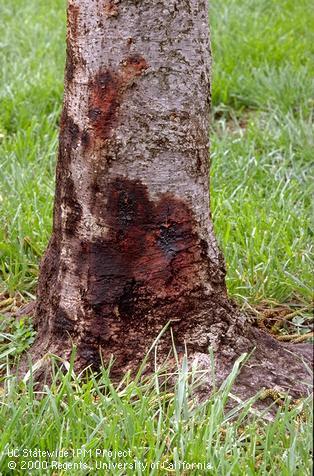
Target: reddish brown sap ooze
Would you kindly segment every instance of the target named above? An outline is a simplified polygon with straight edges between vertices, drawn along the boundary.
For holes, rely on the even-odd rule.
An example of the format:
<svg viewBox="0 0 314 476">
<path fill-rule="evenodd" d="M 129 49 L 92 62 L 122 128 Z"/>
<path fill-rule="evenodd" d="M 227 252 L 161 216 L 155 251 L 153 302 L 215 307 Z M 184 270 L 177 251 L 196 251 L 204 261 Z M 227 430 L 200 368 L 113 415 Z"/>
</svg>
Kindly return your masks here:
<svg viewBox="0 0 314 476">
<path fill-rule="evenodd" d="M 141 311 L 140 301 L 148 301 L 154 297 L 161 299 L 174 298 L 187 290 L 193 281 L 193 275 L 201 260 L 202 246 L 194 230 L 194 220 L 191 212 L 185 204 L 169 194 L 165 194 L 155 202 L 149 198 L 146 186 L 137 181 L 117 178 L 114 182 L 108 185 L 108 202 L 106 206 L 100 202 L 92 208 L 96 216 L 101 216 L 106 222 L 110 231 L 106 238 L 82 244 L 81 254 L 84 265 L 88 270 L 88 284 L 85 302 L 97 312 L 107 314 L 114 306 L 118 307 L 120 315 L 127 315 Z"/>
<path fill-rule="evenodd" d="M 90 84 L 91 97 L 90 98 L 90 105 L 88 114 L 95 136 L 104 139 L 108 138 L 110 136 L 110 132 L 113 127 L 116 117 L 116 112 L 119 104 L 118 99 L 119 94 L 118 81 L 117 76 L 109 71 L 104 71 L 102 72 L 98 72 Z"/>
<path fill-rule="evenodd" d="M 112 71 L 108 69 L 99 71 L 90 83 L 89 90 L 91 91 L 89 103 L 89 110 L 88 114 L 93 130 L 95 137 L 101 140 L 109 138 L 116 122 L 118 109 L 125 91 L 131 86 L 134 79 L 141 74 L 147 67 L 146 61 L 138 55 L 134 55 L 124 60 L 118 72 Z"/>
</svg>

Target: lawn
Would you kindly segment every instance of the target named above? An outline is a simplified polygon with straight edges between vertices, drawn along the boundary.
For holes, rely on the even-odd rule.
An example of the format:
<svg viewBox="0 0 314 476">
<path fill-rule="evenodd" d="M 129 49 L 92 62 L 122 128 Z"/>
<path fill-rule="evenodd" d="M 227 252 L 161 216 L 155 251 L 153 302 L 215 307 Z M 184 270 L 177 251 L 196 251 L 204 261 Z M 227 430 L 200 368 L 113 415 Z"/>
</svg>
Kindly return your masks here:
<svg viewBox="0 0 314 476">
<path fill-rule="evenodd" d="M 61 108 L 65 51 L 65 0 L 55 0 L 50 4 L 43 0 L 0 0 L 0 105 L 0 312 L 0 369 L 5 387 L 0 390 L 0 471 L 9 475 L 7 449 L 15 447 L 46 450 L 82 448 L 91 452 L 60 460 L 95 465 L 96 448 L 131 451 L 131 455 L 114 462 L 134 462 L 134 458 L 148 464 L 147 468 L 99 469 L 99 474 L 172 474 L 183 474 L 244 475 L 265 474 L 306 475 L 311 473 L 311 432 L 309 402 L 303 402 L 305 417 L 296 418 L 300 408 L 286 402 L 272 423 L 258 414 L 244 424 L 246 414 L 251 412 L 251 402 L 239 402 L 235 420 L 224 408 L 233 376 L 209 401 L 196 405 L 191 395 L 193 383 L 184 366 L 178 370 L 179 376 L 175 392 L 160 389 L 158 374 L 143 383 L 126 379 L 120 389 L 114 389 L 105 370 L 97 382 L 93 376 L 87 383 L 72 375 L 56 375 L 54 384 L 45 388 L 43 398 L 35 398 L 31 377 L 25 385 L 16 383 L 9 366 L 29 346 L 35 336 L 30 321 L 15 322 L 4 316 L 14 305 L 34 298 L 39 262 L 50 236 L 59 115 Z M 295 313 L 291 325 L 297 334 L 307 333 L 313 285 L 311 257 L 312 233 L 310 219 L 312 186 L 311 171 L 313 149 L 314 65 L 314 15 L 310 0 L 222 0 L 212 0 L 210 19 L 214 59 L 212 93 L 213 100 L 211 139 L 211 200 L 215 230 L 227 262 L 227 283 L 230 295 L 246 309 L 260 310 L 266 307 L 285 307 Z M 98 469 L 78 468 L 21 468 L 21 457 L 14 474 L 86 474 L 95 474 Z M 211 469 L 182 468 L 178 462 L 210 462 Z M 158 462 L 177 463 L 177 467 L 151 468 Z M 98 461 L 113 462 L 107 454 Z"/>
</svg>

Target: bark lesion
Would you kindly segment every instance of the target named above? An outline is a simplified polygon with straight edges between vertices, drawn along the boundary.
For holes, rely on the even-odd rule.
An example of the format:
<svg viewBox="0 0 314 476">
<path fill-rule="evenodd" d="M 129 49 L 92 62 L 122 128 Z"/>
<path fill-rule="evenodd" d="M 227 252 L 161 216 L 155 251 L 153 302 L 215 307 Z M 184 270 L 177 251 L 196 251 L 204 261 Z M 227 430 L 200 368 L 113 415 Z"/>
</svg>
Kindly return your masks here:
<svg viewBox="0 0 314 476">
<path fill-rule="evenodd" d="M 177 316 L 181 316 L 176 334 L 183 345 L 189 331 L 191 335 L 189 316 L 204 315 L 204 328 L 210 325 L 208 306 L 214 296 L 204 296 L 204 286 L 200 279 L 201 271 L 214 282 L 204 242 L 199 238 L 193 213 L 186 204 L 171 194 L 163 194 L 156 201 L 150 197 L 146 186 L 140 182 L 120 177 L 107 184 L 107 191 L 105 201 L 91 202 L 91 211 L 107 225 L 109 232 L 102 238 L 82 242 L 78 251 L 77 274 L 87 283 L 81 295 L 84 312 L 82 318 L 84 322 L 79 348 L 85 349 L 89 346 L 94 348 L 90 355 L 96 355 L 100 348 L 105 355 L 119 355 L 118 366 L 124 361 L 133 366 L 135 357 L 130 355 L 129 350 L 122 351 L 119 347 L 119 343 L 123 340 L 128 347 L 136 339 L 146 343 L 139 345 L 140 355 L 144 355 L 147 342 L 156 334 L 156 328 L 160 329 Z M 222 281 L 217 280 L 217 288 L 213 293 L 221 291 Z M 217 315 L 217 310 L 213 308 L 213 314 Z M 132 325 L 131 338 L 129 325 Z M 154 316 L 153 327 L 151 317 Z M 206 345 L 210 341 L 206 337 Z M 200 341 L 196 346 L 200 349 Z M 83 359 L 84 352 L 79 359 Z"/>
<path fill-rule="evenodd" d="M 109 70 L 100 70 L 89 83 L 90 98 L 88 116 L 94 136 L 104 140 L 110 137 L 110 133 L 115 124 L 116 117 L 119 104 L 118 96 L 119 96 L 117 76 Z"/>
<path fill-rule="evenodd" d="M 63 199 L 61 207 L 65 214 L 64 231 L 68 237 L 74 237 L 76 234 L 82 218 L 83 212 L 82 206 L 79 202 L 77 197 L 75 185 L 73 180 L 69 175 L 64 181 L 63 195 Z"/>
<path fill-rule="evenodd" d="M 111 355 L 117 355 L 117 370 L 121 364 L 135 366 L 145 353 L 147 345 L 169 320 L 178 319 L 176 334 L 182 346 L 187 336 L 192 334 L 195 316 L 199 316 L 205 329 L 210 325 L 208 306 L 213 297 L 205 294 L 201 276 L 209 276 L 214 283 L 214 276 L 210 276 L 210 264 L 203 241 L 199 238 L 193 213 L 184 202 L 169 193 L 163 194 L 157 199 L 151 199 L 146 186 L 139 181 L 120 177 L 107 184 L 106 200 L 91 203 L 91 209 L 96 218 L 101 216 L 109 231 L 102 237 L 89 241 L 75 233 L 71 234 L 70 229 L 79 225 L 81 210 L 77 206 L 73 184 L 69 178 L 63 183 L 68 183 L 68 205 L 72 212 L 65 222 L 65 239 L 72 250 L 68 269 L 62 269 L 68 263 L 61 255 L 61 230 L 55 232 L 43 262 L 38 289 L 39 304 L 36 312 L 41 322 L 46 319 L 52 339 L 65 342 L 70 338 L 78 344 L 78 360 L 81 366 L 93 364 L 96 368 L 99 363 L 99 350 L 108 360 Z M 64 275 L 71 273 L 79 282 L 81 302 L 76 304 L 80 312 L 73 316 L 60 300 L 60 288 Z M 139 342 L 136 357 L 131 353 L 136 341 Z M 120 341 L 125 341 L 126 350 L 120 348 Z M 218 294 L 219 282 L 213 292 Z M 213 309 L 213 314 L 217 315 L 217 309 Z"/>
<path fill-rule="evenodd" d="M 146 60 L 139 55 L 135 54 L 129 56 L 123 60 L 118 70 L 101 68 L 90 81 L 88 89 L 90 91 L 88 116 L 95 142 L 96 140 L 104 141 L 110 138 L 117 123 L 118 113 L 123 97 L 127 89 L 131 87 L 134 82 L 136 77 L 140 76 L 148 67 Z"/>
</svg>

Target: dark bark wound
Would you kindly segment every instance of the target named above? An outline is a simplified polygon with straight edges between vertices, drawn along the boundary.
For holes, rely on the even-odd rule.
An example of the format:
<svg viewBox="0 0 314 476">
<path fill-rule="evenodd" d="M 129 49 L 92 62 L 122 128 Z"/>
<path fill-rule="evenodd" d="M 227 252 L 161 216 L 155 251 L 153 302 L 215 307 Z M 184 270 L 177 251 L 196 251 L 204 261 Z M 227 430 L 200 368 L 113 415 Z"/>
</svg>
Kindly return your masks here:
<svg viewBox="0 0 314 476">
<path fill-rule="evenodd" d="M 82 208 L 80 204 L 77 199 L 73 180 L 69 177 L 67 177 L 64 182 L 64 189 L 63 187 L 64 194 L 63 203 L 66 208 L 65 233 L 69 236 L 75 236 L 76 232 L 77 232 L 77 228 L 81 220 L 82 214 Z"/>
<path fill-rule="evenodd" d="M 59 157 L 57 169 L 57 175 L 56 179 L 57 185 L 57 189 L 55 209 L 55 226 L 58 221 L 59 224 L 58 229 L 61 225 L 61 206 L 63 206 L 66 212 L 65 231 L 69 236 L 74 236 L 77 230 L 77 227 L 81 219 L 82 213 L 82 208 L 77 199 L 75 186 L 70 171 L 70 164 L 73 152 L 77 148 L 80 135 L 80 131 L 78 126 L 74 121 L 67 113 L 66 106 L 64 108 L 61 119 L 61 131 L 59 143 Z"/>
<path fill-rule="evenodd" d="M 125 303 L 127 294 L 130 308 L 134 311 L 143 296 L 161 294 L 164 299 L 174 299 L 183 292 L 196 274 L 201 260 L 202 246 L 195 230 L 195 222 L 192 214 L 187 205 L 169 194 L 163 195 L 156 203 L 150 200 L 146 187 L 141 182 L 124 179 L 117 179 L 108 186 L 107 204 L 100 201 L 94 206 L 93 211 L 97 217 L 101 217 L 108 224 L 110 231 L 107 238 L 83 245 L 82 252 L 83 260 L 88 264 L 89 274 L 87 302 L 100 313 L 111 312 L 113 306 L 117 306 L 121 316 L 125 313 L 120 308 L 120 300 Z"/>
<path fill-rule="evenodd" d="M 140 75 L 148 66 L 144 58 L 136 54 L 125 59 L 117 72 L 109 69 L 101 69 L 90 82 L 89 87 L 90 95 L 88 116 L 92 126 L 93 133 L 95 138 L 102 140 L 109 138 L 113 129 L 116 124 L 118 110 L 125 92 L 132 84 L 135 78 Z"/>
<path fill-rule="evenodd" d="M 81 307 L 83 311 L 77 322 L 84 333 L 79 339 L 78 358 L 82 365 L 92 365 L 96 368 L 99 363 L 99 349 L 106 360 L 115 355 L 119 372 L 129 364 L 139 363 L 152 339 L 171 319 L 179 320 L 176 336 L 183 346 L 185 334 L 193 332 L 190 327 L 196 325 L 189 318 L 204 309 L 217 306 L 214 312 L 222 319 L 225 312 L 218 294 L 225 293 L 223 278 L 216 278 L 218 285 L 209 305 L 199 278 L 201 269 L 205 280 L 215 281 L 207 253 L 207 243 L 198 236 L 194 215 L 187 204 L 169 193 L 163 194 L 156 201 L 150 197 L 146 186 L 140 182 L 121 178 L 117 178 L 108 184 L 102 198 L 90 204 L 92 212 L 106 223 L 109 231 L 104 238 L 80 241 L 69 231 L 79 223 L 81 210 L 77 205 L 71 180 L 67 178 L 68 196 L 66 203 L 71 212 L 68 216 L 65 229 L 76 257 L 76 275 L 81 283 Z M 75 340 L 79 332 L 77 325 L 55 297 L 53 324 L 51 332 L 59 338 L 68 334 Z M 51 249 L 53 260 L 47 255 L 41 271 L 43 286 L 49 286 L 50 270 L 54 263 L 56 250 Z M 56 280 L 54 292 L 59 288 Z M 37 312 L 44 314 L 44 307 Z"/>
<path fill-rule="evenodd" d="M 115 74 L 109 71 L 105 70 L 99 72 L 93 79 L 90 84 L 89 91 L 91 91 L 90 101 L 90 105 L 88 114 L 95 136 L 104 139 L 109 137 L 116 118 L 117 109 L 119 105 L 119 93 L 118 80 Z"/>
</svg>

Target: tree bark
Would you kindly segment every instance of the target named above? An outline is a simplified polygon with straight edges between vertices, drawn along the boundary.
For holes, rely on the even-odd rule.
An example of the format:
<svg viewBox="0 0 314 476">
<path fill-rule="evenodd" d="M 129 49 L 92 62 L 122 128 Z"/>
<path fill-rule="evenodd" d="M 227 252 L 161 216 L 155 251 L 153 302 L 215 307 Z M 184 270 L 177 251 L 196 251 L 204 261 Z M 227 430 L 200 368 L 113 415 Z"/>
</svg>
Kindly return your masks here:
<svg viewBox="0 0 314 476">
<path fill-rule="evenodd" d="M 256 341 L 241 315 L 226 295 L 224 262 L 215 239 L 209 211 L 209 124 L 211 60 L 208 25 L 208 0 L 120 0 L 68 0 L 67 49 L 64 102 L 60 130 L 60 139 L 52 236 L 41 266 L 38 288 L 36 319 L 39 337 L 35 346 L 37 354 L 49 349 L 64 355 L 70 352 L 72 343 L 77 344 L 77 365 L 82 368 L 87 365 L 100 366 L 100 355 L 106 363 L 114 356 L 113 373 L 120 374 L 126 370 L 136 368 L 154 339 L 170 320 L 178 350 L 186 345 L 191 353 L 206 352 L 210 345 L 219 353 L 220 362 L 231 363 L 240 352 L 252 348 Z M 167 332 L 160 342 L 161 353 L 166 353 L 172 343 Z"/>
</svg>

